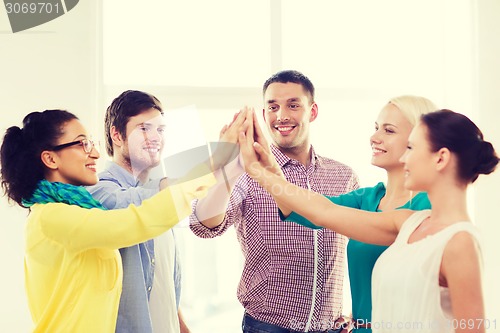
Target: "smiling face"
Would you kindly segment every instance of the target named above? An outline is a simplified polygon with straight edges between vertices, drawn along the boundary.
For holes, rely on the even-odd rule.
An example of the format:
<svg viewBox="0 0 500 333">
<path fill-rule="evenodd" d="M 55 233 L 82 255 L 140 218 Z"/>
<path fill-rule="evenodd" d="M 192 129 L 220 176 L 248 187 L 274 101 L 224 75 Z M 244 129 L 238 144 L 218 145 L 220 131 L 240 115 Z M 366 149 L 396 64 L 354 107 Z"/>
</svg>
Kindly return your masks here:
<svg viewBox="0 0 500 333">
<path fill-rule="evenodd" d="M 401 156 L 404 154 L 407 147 L 408 138 L 412 129 L 412 125 L 399 109 L 394 104 L 388 103 L 381 111 L 375 123 L 375 133 L 371 136 L 370 141 L 372 149 L 372 164 L 387 170 L 402 169 L 403 166 L 400 161 Z"/>
<path fill-rule="evenodd" d="M 60 182 L 75 185 L 82 185 L 86 186 L 96 184 L 98 180 L 96 169 L 96 161 L 100 155 L 94 147 L 90 153 L 86 153 L 83 148 L 82 144 L 77 144 L 55 151 L 46 151 L 42 152 L 42 160 L 47 168 L 47 180 L 54 182 Z M 63 134 L 57 141 L 56 146 L 88 138 L 87 132 L 79 120 L 74 119 L 69 121 L 64 125 L 62 130 Z"/>
<path fill-rule="evenodd" d="M 126 126 L 126 139 L 116 132 L 113 136 L 117 147 L 115 147 L 115 161 L 120 165 L 136 175 L 149 170 L 159 164 L 164 145 L 164 138 L 163 136 L 165 128 L 164 119 L 160 112 L 156 108 L 151 108 L 135 116 L 130 118 Z"/>
<path fill-rule="evenodd" d="M 408 140 L 407 150 L 400 159 L 401 163 L 404 163 L 405 179 L 405 188 L 415 191 L 424 191 L 428 192 L 430 187 L 435 183 L 439 174 L 436 170 L 435 165 L 437 159 L 437 153 L 432 152 L 427 135 L 427 129 L 424 124 L 418 123 L 412 131 Z"/>
<path fill-rule="evenodd" d="M 316 119 L 318 110 L 316 103 L 310 103 L 310 98 L 303 89 L 302 85 L 294 83 L 282 83 L 276 82 L 269 85 L 264 95 L 265 107 L 263 114 L 266 123 L 270 134 L 275 144 L 284 150 L 296 150 L 309 149 L 309 129 L 310 123 Z"/>
</svg>

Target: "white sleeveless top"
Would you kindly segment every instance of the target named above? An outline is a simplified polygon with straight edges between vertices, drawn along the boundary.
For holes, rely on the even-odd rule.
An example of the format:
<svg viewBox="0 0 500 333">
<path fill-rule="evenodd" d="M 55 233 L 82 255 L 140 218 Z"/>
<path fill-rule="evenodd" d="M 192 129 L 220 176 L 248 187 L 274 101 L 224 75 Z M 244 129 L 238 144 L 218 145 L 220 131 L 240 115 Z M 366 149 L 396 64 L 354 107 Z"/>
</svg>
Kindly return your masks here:
<svg viewBox="0 0 500 333">
<path fill-rule="evenodd" d="M 452 320 L 451 305 L 448 288 L 439 287 L 439 275 L 443 252 L 449 240 L 457 233 L 461 231 L 469 232 L 478 243 L 479 235 L 478 230 L 469 222 L 459 222 L 421 240 L 408 244 L 408 239 L 413 232 L 430 214 L 430 210 L 416 212 L 405 221 L 395 241 L 379 258 L 374 267 L 372 277 L 372 331 L 377 333 L 386 332 L 394 333 L 399 332 L 422 332 L 454 332 L 453 327 L 457 324 Z"/>
</svg>

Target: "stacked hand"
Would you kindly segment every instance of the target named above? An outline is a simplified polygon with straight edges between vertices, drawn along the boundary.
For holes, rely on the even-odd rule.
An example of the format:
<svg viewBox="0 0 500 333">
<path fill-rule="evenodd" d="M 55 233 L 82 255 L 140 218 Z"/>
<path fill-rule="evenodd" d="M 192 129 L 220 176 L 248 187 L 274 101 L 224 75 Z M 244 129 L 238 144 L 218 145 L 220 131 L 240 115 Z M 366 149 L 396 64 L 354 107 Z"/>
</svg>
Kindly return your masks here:
<svg viewBox="0 0 500 333">
<path fill-rule="evenodd" d="M 207 228 L 214 228 L 222 223 L 227 207 L 230 195 L 240 176 L 246 171 L 263 186 L 267 183 L 271 184 L 265 176 L 272 176 L 277 180 L 286 182 L 279 166 L 270 150 L 267 142 L 258 124 L 253 108 L 243 107 L 233 118 L 231 123 L 223 127 L 220 133 L 220 140 L 212 156 L 212 166 L 217 184 L 210 189 L 208 195 L 196 203 L 196 216 Z M 237 157 L 239 149 L 239 157 Z"/>
<path fill-rule="evenodd" d="M 245 106 L 245 107 L 235 114 L 232 121 L 229 125 L 224 125 L 220 132 L 219 141 L 215 150 L 212 156 L 213 169 L 215 170 L 220 169 L 229 164 L 234 164 L 239 153 L 238 138 L 239 133 L 246 130 L 247 122 L 245 121 L 248 113 L 253 112 L 253 109 L 249 108 Z"/>
<path fill-rule="evenodd" d="M 221 129 L 218 146 L 212 157 L 213 165 L 214 170 L 224 168 L 228 178 L 231 179 L 239 176 L 244 170 L 253 178 L 257 181 L 262 182 L 266 175 L 274 174 L 284 178 L 282 171 L 270 149 L 269 145 L 259 125 L 254 109 L 246 106 L 234 115 L 232 122 Z M 236 159 L 237 154 L 239 149 L 239 155 Z"/>
<path fill-rule="evenodd" d="M 224 125 L 220 132 L 219 140 L 221 141 L 233 143 L 235 144 L 238 143 L 238 137 L 240 132 L 245 131 L 248 126 L 247 117 L 250 113 L 250 115 L 254 113 L 254 109 L 247 106 L 245 106 L 238 112 L 233 116 L 233 119 L 229 125 Z"/>
<path fill-rule="evenodd" d="M 260 183 L 265 180 L 266 175 L 274 174 L 284 178 L 282 171 L 275 158 L 271 152 L 269 146 L 259 125 L 255 113 L 253 110 L 247 113 L 244 126 L 245 131 L 240 132 L 239 141 L 241 153 L 240 155 L 244 163 L 245 171 L 253 178 Z"/>
</svg>

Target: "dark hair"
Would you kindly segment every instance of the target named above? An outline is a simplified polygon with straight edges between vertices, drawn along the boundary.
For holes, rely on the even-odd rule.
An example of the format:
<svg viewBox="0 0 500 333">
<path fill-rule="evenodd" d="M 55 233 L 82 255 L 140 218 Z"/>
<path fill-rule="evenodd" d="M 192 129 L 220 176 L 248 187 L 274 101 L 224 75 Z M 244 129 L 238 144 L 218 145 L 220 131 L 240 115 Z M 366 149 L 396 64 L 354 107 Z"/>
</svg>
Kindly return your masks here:
<svg viewBox="0 0 500 333">
<path fill-rule="evenodd" d="M 466 183 L 471 183 L 475 181 L 480 174 L 489 174 L 494 171 L 499 161 L 498 157 L 491 143 L 483 140 L 483 134 L 475 124 L 470 119 L 463 115 L 446 109 L 443 109 L 438 111 L 425 114 L 421 117 L 421 121 L 426 127 L 428 131 L 428 137 L 432 151 L 437 151 L 444 147 L 448 148 L 451 152 L 455 153 L 458 159 L 458 177 Z"/>
<path fill-rule="evenodd" d="M 126 90 L 113 100 L 113 101 L 107 109 L 105 117 L 105 126 L 106 150 L 109 156 L 113 156 L 113 144 L 110 132 L 111 127 L 114 126 L 124 139 L 126 138 L 126 127 L 129 119 L 151 108 L 155 108 L 163 114 L 161 103 L 155 96 L 144 92 L 133 90 Z"/>
<path fill-rule="evenodd" d="M 295 70 L 285 70 L 276 73 L 266 80 L 263 86 L 263 93 L 264 95 L 269 85 L 276 82 L 281 83 L 289 83 L 289 82 L 298 84 L 302 85 L 303 89 L 309 96 L 310 104 L 314 103 L 315 90 L 314 86 L 307 76 Z"/>
<path fill-rule="evenodd" d="M 14 201 L 23 207 L 22 202 L 23 198 L 28 199 L 31 197 L 39 181 L 44 179 L 44 172 L 45 168 L 40 156 L 42 151 L 51 149 L 63 134 L 64 125 L 69 121 L 75 119 L 79 119 L 73 114 L 63 110 L 46 110 L 42 112 L 33 112 L 24 117 L 22 129 L 16 126 L 9 127 L 4 136 L 3 142 L 0 151 L 1 173 L 1 184 L 2 188 L 9 199 Z"/>
</svg>

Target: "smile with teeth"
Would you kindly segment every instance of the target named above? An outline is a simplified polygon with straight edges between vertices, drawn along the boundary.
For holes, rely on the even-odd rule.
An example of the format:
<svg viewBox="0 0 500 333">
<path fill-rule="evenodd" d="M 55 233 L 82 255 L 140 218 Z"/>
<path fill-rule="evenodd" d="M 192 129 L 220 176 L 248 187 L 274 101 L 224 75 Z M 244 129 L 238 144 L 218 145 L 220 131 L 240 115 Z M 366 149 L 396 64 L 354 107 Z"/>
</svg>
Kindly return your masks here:
<svg viewBox="0 0 500 333">
<path fill-rule="evenodd" d="M 276 129 L 280 132 L 287 132 L 291 131 L 296 127 L 294 126 L 275 126 L 275 130 Z"/>
<path fill-rule="evenodd" d="M 386 151 L 379 148 L 373 147 L 372 148 L 372 152 L 376 154 L 377 153 L 386 153 Z"/>
<path fill-rule="evenodd" d="M 161 150 L 159 148 L 155 148 L 149 147 L 151 148 L 145 148 L 143 149 L 149 153 L 157 153 Z"/>
<path fill-rule="evenodd" d="M 94 164 L 90 164 L 86 165 L 86 168 L 93 170 L 91 171 L 96 171 L 96 165 Z"/>
</svg>

